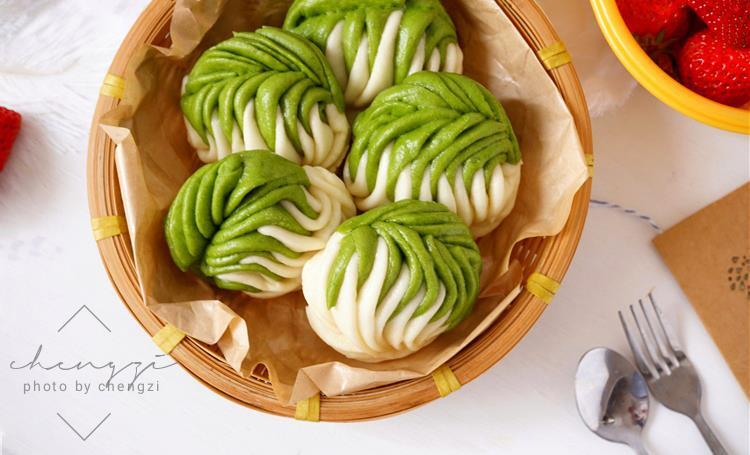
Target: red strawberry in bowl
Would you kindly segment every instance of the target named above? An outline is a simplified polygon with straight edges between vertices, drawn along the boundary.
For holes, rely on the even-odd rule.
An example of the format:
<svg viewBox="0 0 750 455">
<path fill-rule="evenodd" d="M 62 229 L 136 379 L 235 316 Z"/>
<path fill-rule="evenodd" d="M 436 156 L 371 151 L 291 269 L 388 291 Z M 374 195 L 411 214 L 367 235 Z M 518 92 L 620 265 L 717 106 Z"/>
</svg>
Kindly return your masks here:
<svg viewBox="0 0 750 455">
<path fill-rule="evenodd" d="M 719 39 L 734 48 L 741 49 L 750 47 L 750 0 L 688 0 L 688 4 L 698 16 Z"/>
<path fill-rule="evenodd" d="M 20 129 L 22 120 L 21 115 L 14 111 L 1 107 L 0 108 L 0 170 L 1 172 L 9 157 L 12 148 Z"/>
<path fill-rule="evenodd" d="M 663 51 L 684 37 L 690 27 L 690 13 L 687 7 L 687 0 L 616 0 L 619 11 L 628 28 L 645 51 L 650 54 Z"/>
<path fill-rule="evenodd" d="M 687 40 L 678 55 L 678 68 L 682 83 L 692 90 L 712 100 L 731 106 L 737 107 L 742 106 L 750 101 L 750 49 L 736 49 L 726 42 L 717 34 L 708 29 L 694 35 Z"/>
</svg>

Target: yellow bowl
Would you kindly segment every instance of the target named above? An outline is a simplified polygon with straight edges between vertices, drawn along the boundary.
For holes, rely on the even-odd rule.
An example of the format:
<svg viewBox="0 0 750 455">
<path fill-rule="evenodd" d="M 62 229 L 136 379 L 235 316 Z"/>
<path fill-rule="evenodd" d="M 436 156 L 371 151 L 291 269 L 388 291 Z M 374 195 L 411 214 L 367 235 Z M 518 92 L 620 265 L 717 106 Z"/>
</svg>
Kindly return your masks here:
<svg viewBox="0 0 750 455">
<path fill-rule="evenodd" d="M 671 77 L 652 61 L 631 34 L 620 14 L 615 0 L 591 0 L 594 13 L 605 38 L 620 61 L 639 83 L 660 100 L 674 109 L 703 123 L 729 131 L 750 135 L 750 110 L 731 107 L 708 99 L 690 90 Z"/>
</svg>

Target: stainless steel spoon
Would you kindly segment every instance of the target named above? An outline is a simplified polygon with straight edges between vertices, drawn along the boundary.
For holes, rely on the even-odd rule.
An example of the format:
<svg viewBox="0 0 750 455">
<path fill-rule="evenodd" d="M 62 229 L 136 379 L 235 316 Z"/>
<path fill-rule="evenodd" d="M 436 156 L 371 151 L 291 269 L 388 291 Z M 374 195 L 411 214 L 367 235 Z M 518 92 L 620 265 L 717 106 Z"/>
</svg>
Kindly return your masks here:
<svg viewBox="0 0 750 455">
<path fill-rule="evenodd" d="M 649 403 L 648 387 L 643 377 L 626 358 L 611 349 L 603 348 L 594 348 L 583 355 L 578 365 L 575 380 L 575 388 L 578 411 L 584 422 L 592 432 L 607 440 L 628 445 L 638 454 L 647 454 L 643 444 L 641 433 L 648 417 Z"/>
</svg>

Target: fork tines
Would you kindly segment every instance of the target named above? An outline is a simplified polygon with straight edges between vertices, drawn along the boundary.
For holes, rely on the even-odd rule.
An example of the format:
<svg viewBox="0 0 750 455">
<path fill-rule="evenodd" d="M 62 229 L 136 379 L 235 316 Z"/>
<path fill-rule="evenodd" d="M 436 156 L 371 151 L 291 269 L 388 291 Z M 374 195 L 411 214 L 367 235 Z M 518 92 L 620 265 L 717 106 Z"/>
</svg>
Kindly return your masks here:
<svg viewBox="0 0 750 455">
<path fill-rule="evenodd" d="M 640 312 L 636 311 L 635 305 L 630 305 L 629 309 L 640 337 L 640 342 L 630 329 L 622 312 L 618 311 L 619 318 L 636 361 L 637 367 L 647 380 L 657 378 L 663 375 L 669 375 L 671 371 L 679 366 L 679 362 L 684 355 L 675 345 L 668 335 L 661 317 L 660 311 L 655 303 L 652 293 L 649 292 L 648 297 L 653 316 L 650 316 L 646 306 L 641 298 L 639 301 Z M 655 324 L 651 323 L 655 315 L 657 330 L 654 329 Z"/>
</svg>

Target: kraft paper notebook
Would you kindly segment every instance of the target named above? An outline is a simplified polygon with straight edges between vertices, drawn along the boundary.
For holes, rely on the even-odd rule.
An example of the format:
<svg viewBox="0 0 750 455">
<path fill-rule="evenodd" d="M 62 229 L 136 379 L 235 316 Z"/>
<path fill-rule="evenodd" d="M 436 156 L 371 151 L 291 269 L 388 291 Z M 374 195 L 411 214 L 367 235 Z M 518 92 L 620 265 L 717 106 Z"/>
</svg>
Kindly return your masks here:
<svg viewBox="0 0 750 455">
<path fill-rule="evenodd" d="M 750 182 L 679 223 L 654 239 L 654 244 L 687 296 L 728 363 L 747 395 L 750 396 L 749 350 L 750 346 L 749 320 L 750 292 Z"/>
</svg>

